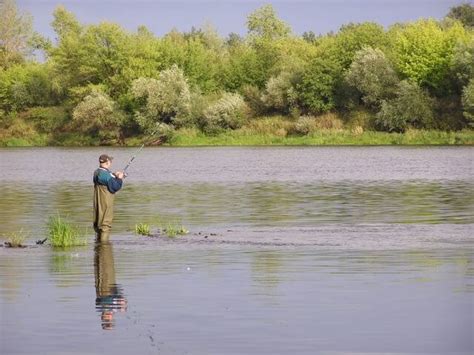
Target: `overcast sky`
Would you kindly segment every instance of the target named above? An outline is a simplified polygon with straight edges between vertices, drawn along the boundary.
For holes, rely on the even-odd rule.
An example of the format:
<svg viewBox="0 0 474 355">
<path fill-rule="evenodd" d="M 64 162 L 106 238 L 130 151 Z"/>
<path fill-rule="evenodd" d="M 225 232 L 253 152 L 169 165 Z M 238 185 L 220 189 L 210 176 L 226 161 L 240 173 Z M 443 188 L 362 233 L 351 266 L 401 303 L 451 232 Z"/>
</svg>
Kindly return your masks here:
<svg viewBox="0 0 474 355">
<path fill-rule="evenodd" d="M 53 0 L 17 0 L 19 7 L 33 14 L 35 30 L 53 39 L 54 34 L 50 26 L 53 9 L 61 3 L 84 23 L 97 23 L 104 20 L 118 23 L 130 30 L 135 30 L 140 25 L 145 25 L 156 34 L 162 36 L 174 27 L 182 31 L 190 30 L 192 26 L 198 27 L 206 22 L 211 22 L 217 29 L 221 35 L 225 36 L 231 32 L 246 34 L 246 16 L 263 4 L 272 3 L 280 18 L 289 23 L 295 33 L 300 34 L 306 31 L 312 31 L 318 34 L 338 30 L 341 25 L 351 22 L 373 21 L 389 27 L 392 23 L 411 21 L 423 17 L 431 17 L 439 19 L 445 16 L 451 7 L 464 2 L 453 0 L 294 0 L 266 1 L 244 0 L 223 0 L 219 1 L 191 0 L 70 0 L 57 1 Z"/>
</svg>

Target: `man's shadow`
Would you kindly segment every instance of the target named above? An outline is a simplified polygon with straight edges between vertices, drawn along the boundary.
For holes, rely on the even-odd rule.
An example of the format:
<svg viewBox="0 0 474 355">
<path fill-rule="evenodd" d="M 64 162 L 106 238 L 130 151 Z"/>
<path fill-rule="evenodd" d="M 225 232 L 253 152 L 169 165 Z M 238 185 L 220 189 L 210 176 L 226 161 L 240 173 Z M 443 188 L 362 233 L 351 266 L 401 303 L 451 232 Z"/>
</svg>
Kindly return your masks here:
<svg viewBox="0 0 474 355">
<path fill-rule="evenodd" d="M 95 273 L 96 303 L 96 311 L 101 313 L 101 319 L 102 329 L 107 330 L 113 329 L 115 324 L 114 315 L 118 312 L 125 312 L 127 309 L 127 301 L 123 294 L 122 287 L 116 283 L 115 270 L 112 244 L 108 241 L 104 242 L 97 241 L 95 247 L 94 267 Z"/>
</svg>

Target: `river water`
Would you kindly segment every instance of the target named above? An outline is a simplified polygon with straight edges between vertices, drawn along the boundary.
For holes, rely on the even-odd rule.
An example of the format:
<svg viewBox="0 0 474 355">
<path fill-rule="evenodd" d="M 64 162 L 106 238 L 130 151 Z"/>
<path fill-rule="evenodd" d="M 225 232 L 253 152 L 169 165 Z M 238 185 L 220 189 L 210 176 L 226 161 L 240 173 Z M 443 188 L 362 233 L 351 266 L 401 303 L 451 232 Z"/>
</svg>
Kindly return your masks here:
<svg viewBox="0 0 474 355">
<path fill-rule="evenodd" d="M 148 148 L 141 152 L 131 167 L 123 189 L 117 194 L 111 244 L 96 245 L 90 229 L 88 246 L 60 250 L 34 244 L 45 237 L 48 218 L 58 213 L 82 227 L 90 228 L 92 198 L 91 176 L 101 152 L 115 156 L 113 169 L 121 169 L 135 150 L 122 148 L 29 148 L 0 150 L 0 236 L 22 229 L 27 234 L 26 249 L 0 248 L 0 354 L 8 354 L 268 354 L 425 353 L 434 354 L 471 354 L 474 350 L 474 235 L 474 149 L 469 147 L 250 147 L 246 148 Z M 191 234 L 176 238 L 135 236 L 132 230 L 136 222 L 155 224 L 166 219 L 182 223 Z"/>
</svg>

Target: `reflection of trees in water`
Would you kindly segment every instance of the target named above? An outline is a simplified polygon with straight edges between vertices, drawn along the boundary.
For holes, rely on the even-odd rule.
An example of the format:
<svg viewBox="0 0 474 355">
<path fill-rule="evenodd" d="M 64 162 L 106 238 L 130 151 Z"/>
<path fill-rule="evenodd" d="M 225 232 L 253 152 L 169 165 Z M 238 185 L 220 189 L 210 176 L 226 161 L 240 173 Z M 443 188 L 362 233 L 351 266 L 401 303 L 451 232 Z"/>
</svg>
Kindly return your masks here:
<svg viewBox="0 0 474 355">
<path fill-rule="evenodd" d="M 253 284 L 260 291 L 256 291 L 262 295 L 275 297 L 278 294 L 277 289 L 282 281 L 284 262 L 282 251 L 264 250 L 266 251 L 256 251 L 251 253 L 251 268 Z"/>
<path fill-rule="evenodd" d="M 23 285 L 28 282 L 31 276 L 25 269 L 24 261 L 22 257 L 18 255 L 3 255 L 0 259 L 0 288 L 1 292 L 0 296 L 7 301 L 13 301 L 21 294 Z M 1 320 L 1 313 L 0 318 Z"/>
<path fill-rule="evenodd" d="M 8 184 L 5 185 L 1 184 L 0 188 L 2 192 L 2 198 L 0 198 L 0 211 L 2 211 L 0 215 L 0 224 L 2 233 L 0 233 L 0 238 L 4 238 L 3 233 L 18 232 L 22 227 L 26 232 L 31 226 L 26 222 L 29 220 L 28 215 L 34 214 L 34 206 L 38 203 L 37 199 L 39 198 L 38 194 L 33 193 L 33 191 L 30 187 L 26 188 Z"/>
<path fill-rule="evenodd" d="M 427 182 L 409 181 L 316 181 L 311 183 L 274 182 L 235 184 L 168 184 L 150 185 L 145 189 L 132 188 L 122 194 L 125 209 L 120 211 L 124 218 L 129 215 L 151 216 L 167 212 L 181 215 L 183 220 L 198 224 L 243 222 L 258 225 L 287 225 L 292 222 L 297 224 L 337 223 L 473 223 L 472 212 L 474 205 L 474 195 L 471 184 L 464 181 Z"/>
<path fill-rule="evenodd" d="M 67 287 L 74 287 L 83 285 L 89 270 L 89 266 L 85 257 L 79 257 L 79 252 L 84 251 L 84 248 L 62 249 L 53 248 L 50 258 L 49 269 L 50 274 L 58 287 L 66 288 Z"/>
<path fill-rule="evenodd" d="M 125 312 L 127 308 L 127 301 L 123 294 L 122 287 L 116 283 L 115 266 L 114 261 L 112 244 L 105 242 L 102 243 L 98 242 L 95 247 L 94 267 L 95 275 L 96 300 L 95 302 L 97 311 L 101 313 L 101 323 L 103 329 L 112 329 L 115 325 L 114 316 L 116 312 Z"/>
</svg>

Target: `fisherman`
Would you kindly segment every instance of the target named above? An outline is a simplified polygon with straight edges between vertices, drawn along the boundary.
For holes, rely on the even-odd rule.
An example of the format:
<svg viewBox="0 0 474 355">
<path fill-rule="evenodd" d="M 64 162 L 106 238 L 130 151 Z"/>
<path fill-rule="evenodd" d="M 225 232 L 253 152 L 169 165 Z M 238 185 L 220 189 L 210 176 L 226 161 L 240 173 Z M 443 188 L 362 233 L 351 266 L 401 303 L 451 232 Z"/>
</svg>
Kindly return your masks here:
<svg viewBox="0 0 474 355">
<path fill-rule="evenodd" d="M 120 171 L 113 173 L 109 170 L 112 164 L 113 157 L 109 156 L 106 154 L 102 154 L 99 158 L 100 167 L 94 172 L 93 178 L 94 186 L 94 199 L 93 203 L 94 207 L 94 220 L 93 225 L 99 241 L 106 241 L 108 240 L 113 217 L 114 194 L 122 188 L 124 173 Z"/>
</svg>

